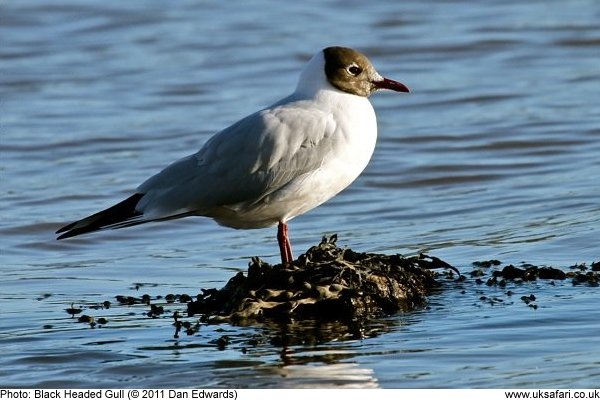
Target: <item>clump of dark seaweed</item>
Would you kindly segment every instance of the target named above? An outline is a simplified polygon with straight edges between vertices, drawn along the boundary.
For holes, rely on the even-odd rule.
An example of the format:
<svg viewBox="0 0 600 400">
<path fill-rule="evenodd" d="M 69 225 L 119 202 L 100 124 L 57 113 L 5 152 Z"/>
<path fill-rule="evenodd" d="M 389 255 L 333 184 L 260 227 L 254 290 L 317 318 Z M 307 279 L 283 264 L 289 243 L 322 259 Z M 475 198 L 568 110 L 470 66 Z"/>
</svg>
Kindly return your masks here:
<svg viewBox="0 0 600 400">
<path fill-rule="evenodd" d="M 259 319 L 275 319 L 314 318 L 329 320 L 348 320 L 375 317 L 399 311 L 406 311 L 421 307 L 425 304 L 427 294 L 439 285 L 430 269 L 439 268 L 454 268 L 437 258 L 424 255 L 410 257 L 356 252 L 350 249 L 337 247 L 337 235 L 328 238 L 324 238 L 319 245 L 312 247 L 291 264 L 272 266 L 256 257 L 251 260 L 246 276 L 241 272 L 236 275 L 221 289 L 202 290 L 195 301 L 188 303 L 188 315 L 202 314 L 217 319 L 241 320 L 250 318 Z"/>
</svg>

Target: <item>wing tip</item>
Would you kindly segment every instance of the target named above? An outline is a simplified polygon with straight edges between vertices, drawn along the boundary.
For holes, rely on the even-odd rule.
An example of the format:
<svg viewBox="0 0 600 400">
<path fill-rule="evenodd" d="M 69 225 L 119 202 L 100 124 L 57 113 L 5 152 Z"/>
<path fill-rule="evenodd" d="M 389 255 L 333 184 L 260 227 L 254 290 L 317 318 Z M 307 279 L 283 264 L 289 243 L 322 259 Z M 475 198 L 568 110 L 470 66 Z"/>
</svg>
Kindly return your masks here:
<svg viewBox="0 0 600 400">
<path fill-rule="evenodd" d="M 134 218 L 143 215 L 135 207 L 144 195 L 141 193 L 136 193 L 115 205 L 97 213 L 72 223 L 66 225 L 58 229 L 55 233 L 60 235 L 55 239 L 60 240 L 92 232 L 123 223 Z M 127 227 L 127 224 L 122 225 Z"/>
<path fill-rule="evenodd" d="M 66 232 L 56 238 L 56 240 L 60 240 L 75 236 L 81 233 L 76 233 L 76 231 L 74 230 L 67 231 L 67 232 L 59 230 L 55 233 L 58 234 L 62 232 Z"/>
<path fill-rule="evenodd" d="M 76 223 L 75 222 L 64 226 L 59 229 L 55 231 L 55 234 L 59 234 L 70 230 L 74 227 Z M 62 235 L 56 239 L 61 239 L 63 235 Z"/>
</svg>

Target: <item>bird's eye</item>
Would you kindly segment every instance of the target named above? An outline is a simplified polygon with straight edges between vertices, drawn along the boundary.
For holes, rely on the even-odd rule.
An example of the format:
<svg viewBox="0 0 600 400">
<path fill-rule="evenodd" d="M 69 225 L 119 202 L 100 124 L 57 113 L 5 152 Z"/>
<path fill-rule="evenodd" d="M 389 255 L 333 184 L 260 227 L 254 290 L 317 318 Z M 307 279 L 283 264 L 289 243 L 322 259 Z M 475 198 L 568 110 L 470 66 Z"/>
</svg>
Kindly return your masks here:
<svg viewBox="0 0 600 400">
<path fill-rule="evenodd" d="M 358 76 L 361 72 L 362 74 L 362 69 L 359 67 L 355 65 L 352 65 L 347 68 L 348 73 L 349 73 L 354 76 Z"/>
</svg>

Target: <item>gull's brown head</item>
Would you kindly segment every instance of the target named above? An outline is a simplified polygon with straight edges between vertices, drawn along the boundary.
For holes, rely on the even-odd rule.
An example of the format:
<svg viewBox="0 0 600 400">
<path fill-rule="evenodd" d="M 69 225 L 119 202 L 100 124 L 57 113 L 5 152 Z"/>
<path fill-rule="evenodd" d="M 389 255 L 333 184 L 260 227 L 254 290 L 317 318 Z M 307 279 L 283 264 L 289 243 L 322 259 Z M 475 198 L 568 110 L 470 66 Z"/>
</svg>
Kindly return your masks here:
<svg viewBox="0 0 600 400">
<path fill-rule="evenodd" d="M 345 92 L 364 97 L 368 97 L 374 92 L 380 89 L 386 89 L 406 93 L 410 92 L 407 86 L 399 82 L 382 77 L 375 69 L 369 59 L 363 54 L 353 49 L 344 47 L 328 47 L 323 50 L 325 62 L 325 72 L 328 82 L 338 89 Z"/>
</svg>

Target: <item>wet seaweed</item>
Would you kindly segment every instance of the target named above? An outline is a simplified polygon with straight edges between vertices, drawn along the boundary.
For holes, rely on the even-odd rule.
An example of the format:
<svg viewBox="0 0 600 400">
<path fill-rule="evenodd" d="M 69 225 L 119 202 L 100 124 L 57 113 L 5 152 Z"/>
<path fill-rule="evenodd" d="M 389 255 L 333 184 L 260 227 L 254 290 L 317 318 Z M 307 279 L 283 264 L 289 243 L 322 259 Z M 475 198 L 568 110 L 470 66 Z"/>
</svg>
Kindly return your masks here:
<svg viewBox="0 0 600 400">
<path fill-rule="evenodd" d="M 250 263 L 246 274 L 239 272 L 221 289 L 205 289 L 196 299 L 188 304 L 188 315 L 204 314 L 222 320 L 237 321 L 247 319 L 274 319 L 317 318 L 329 320 L 351 320 L 359 318 L 371 318 L 402 311 L 409 311 L 425 305 L 427 294 L 439 286 L 431 269 L 448 268 L 458 271 L 438 258 L 425 255 L 409 257 L 356 252 L 350 249 L 337 247 L 337 236 L 322 239 L 320 244 L 312 247 L 291 264 L 274 266 L 254 257 Z"/>
</svg>

